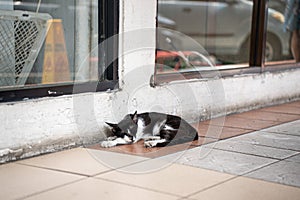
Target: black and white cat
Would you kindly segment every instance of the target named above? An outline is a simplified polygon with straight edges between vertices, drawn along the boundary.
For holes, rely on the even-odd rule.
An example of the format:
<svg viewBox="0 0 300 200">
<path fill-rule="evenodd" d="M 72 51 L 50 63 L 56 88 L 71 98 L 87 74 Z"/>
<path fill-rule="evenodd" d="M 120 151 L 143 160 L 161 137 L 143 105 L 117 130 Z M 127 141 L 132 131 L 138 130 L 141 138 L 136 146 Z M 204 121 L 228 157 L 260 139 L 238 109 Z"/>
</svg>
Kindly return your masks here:
<svg viewBox="0 0 300 200">
<path fill-rule="evenodd" d="M 133 114 L 128 114 L 117 124 L 110 123 L 106 122 L 111 128 L 113 136 L 107 138 L 107 140 L 102 142 L 101 145 L 103 147 L 111 147 L 122 144 L 128 144 L 135 143 L 142 139 L 144 140 L 144 147 L 153 147 L 157 146 L 162 147 L 168 145 L 172 145 L 187 142 L 193 141 L 198 139 L 198 134 L 195 128 L 194 128 L 182 118 L 177 116 L 154 112 L 150 112 L 137 114 L 137 111 Z"/>
</svg>

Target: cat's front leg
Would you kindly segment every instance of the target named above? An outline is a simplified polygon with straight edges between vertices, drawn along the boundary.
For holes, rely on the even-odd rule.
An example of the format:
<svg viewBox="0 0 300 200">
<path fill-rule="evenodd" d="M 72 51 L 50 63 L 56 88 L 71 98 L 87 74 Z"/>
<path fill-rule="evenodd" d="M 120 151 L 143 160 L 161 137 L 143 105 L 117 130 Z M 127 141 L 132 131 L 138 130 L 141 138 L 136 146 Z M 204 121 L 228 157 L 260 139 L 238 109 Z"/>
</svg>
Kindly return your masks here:
<svg viewBox="0 0 300 200">
<path fill-rule="evenodd" d="M 112 136 L 110 137 L 109 137 L 105 140 L 109 141 L 112 141 L 116 139 L 118 137 L 116 136 Z"/>
<path fill-rule="evenodd" d="M 167 140 L 165 139 L 159 139 L 157 140 L 149 140 L 144 142 L 144 146 L 148 148 L 156 147 L 158 144 L 163 144 L 167 142 Z"/>
<path fill-rule="evenodd" d="M 116 146 L 122 144 L 128 144 L 132 143 L 132 141 L 128 136 L 124 136 L 124 138 L 119 138 L 117 137 L 116 139 L 112 140 L 104 141 L 100 143 L 101 147 L 108 148 Z"/>
<path fill-rule="evenodd" d="M 147 136 L 143 138 L 145 140 L 143 141 L 157 140 L 161 139 L 161 137 L 159 136 Z"/>
<path fill-rule="evenodd" d="M 102 141 L 100 145 L 102 146 L 100 147 L 108 148 L 116 146 L 117 144 L 115 141 L 111 140 L 109 141 Z"/>
</svg>

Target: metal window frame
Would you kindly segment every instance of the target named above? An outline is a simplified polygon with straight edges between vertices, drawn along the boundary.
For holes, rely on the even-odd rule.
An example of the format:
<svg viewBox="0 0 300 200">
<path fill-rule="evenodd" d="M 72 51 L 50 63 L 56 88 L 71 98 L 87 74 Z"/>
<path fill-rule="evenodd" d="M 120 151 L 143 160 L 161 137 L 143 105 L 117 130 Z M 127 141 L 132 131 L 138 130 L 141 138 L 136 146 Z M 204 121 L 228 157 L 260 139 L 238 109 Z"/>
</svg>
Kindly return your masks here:
<svg viewBox="0 0 300 200">
<path fill-rule="evenodd" d="M 8 102 L 39 98 L 44 97 L 50 97 L 66 95 L 88 92 L 96 92 L 105 91 L 109 89 L 113 89 L 117 86 L 118 80 L 118 60 L 114 60 L 112 64 L 107 67 L 103 81 L 92 81 L 84 83 L 65 83 L 49 84 L 34 86 L 26 85 L 22 87 L 13 87 L 0 90 L 0 102 Z M 98 10 L 103 12 L 103 14 L 99 14 L 98 20 L 99 28 L 98 32 L 99 44 L 108 38 L 119 33 L 119 0 L 98 0 Z M 118 53 L 118 41 L 114 41 L 113 47 L 107 47 L 105 50 L 105 55 L 113 54 L 114 55 Z M 109 60 L 111 58 L 105 58 L 105 60 Z M 102 65 L 98 65 L 99 67 Z"/>
<path fill-rule="evenodd" d="M 250 49 L 249 66 L 257 66 L 264 68 L 265 48 L 266 39 L 267 31 L 268 13 L 268 0 L 253 0 L 252 23 L 251 32 L 250 45 Z"/>
</svg>

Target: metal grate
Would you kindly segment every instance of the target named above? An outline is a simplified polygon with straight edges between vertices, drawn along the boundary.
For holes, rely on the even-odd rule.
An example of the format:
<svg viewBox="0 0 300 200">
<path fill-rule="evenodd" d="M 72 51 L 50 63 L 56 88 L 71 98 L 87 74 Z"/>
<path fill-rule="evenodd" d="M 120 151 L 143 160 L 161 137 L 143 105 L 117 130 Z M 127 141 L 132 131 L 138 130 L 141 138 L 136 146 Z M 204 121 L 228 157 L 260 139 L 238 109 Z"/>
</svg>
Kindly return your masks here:
<svg viewBox="0 0 300 200">
<path fill-rule="evenodd" d="M 1 11 L 0 14 L 0 86 L 4 86 L 23 85 L 25 84 L 30 72 L 37 57 L 42 44 L 45 38 L 47 30 L 47 21 L 52 17 L 48 14 L 34 13 L 30 12 L 18 11 Z"/>
</svg>

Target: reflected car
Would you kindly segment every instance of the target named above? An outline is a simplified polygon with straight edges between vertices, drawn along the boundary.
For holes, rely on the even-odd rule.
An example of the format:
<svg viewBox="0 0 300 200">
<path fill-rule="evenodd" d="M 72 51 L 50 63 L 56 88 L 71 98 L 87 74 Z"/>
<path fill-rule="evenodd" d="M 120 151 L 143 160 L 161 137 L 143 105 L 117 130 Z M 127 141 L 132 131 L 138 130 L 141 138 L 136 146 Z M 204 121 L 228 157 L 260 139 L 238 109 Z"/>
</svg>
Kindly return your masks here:
<svg viewBox="0 0 300 200">
<path fill-rule="evenodd" d="M 269 0 L 268 3 L 268 8 L 272 8 L 274 10 L 278 11 L 283 14 L 284 14 L 285 9 L 286 5 L 286 0 Z M 252 0 L 247 0 L 252 2 L 254 1 Z"/>
<path fill-rule="evenodd" d="M 217 58 L 226 62 L 241 62 L 248 61 L 252 14 L 253 2 L 246 0 L 216 0 L 212 1 L 196 0 L 158 0 L 158 13 L 162 16 L 174 21 L 176 24 L 176 30 L 196 40 L 201 46 L 205 48 L 208 53 L 216 56 Z M 267 40 L 266 43 L 266 61 L 275 61 L 290 56 L 289 40 L 290 34 L 283 31 L 284 16 L 279 12 L 269 8 L 268 13 Z M 182 46 L 177 48 L 180 49 L 197 51 L 183 42 L 182 41 Z"/>
</svg>

